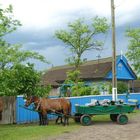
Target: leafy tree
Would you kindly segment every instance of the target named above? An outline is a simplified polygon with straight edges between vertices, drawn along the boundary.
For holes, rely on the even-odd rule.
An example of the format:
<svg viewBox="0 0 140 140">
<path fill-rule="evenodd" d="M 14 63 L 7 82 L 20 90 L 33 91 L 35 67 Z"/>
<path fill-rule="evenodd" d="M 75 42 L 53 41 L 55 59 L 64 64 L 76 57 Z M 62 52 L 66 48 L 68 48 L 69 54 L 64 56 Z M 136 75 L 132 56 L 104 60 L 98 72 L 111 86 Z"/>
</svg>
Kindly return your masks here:
<svg viewBox="0 0 140 140">
<path fill-rule="evenodd" d="M 0 69 L 4 70 L 5 69 L 9 69 L 13 68 L 13 66 L 17 64 L 22 63 L 32 58 L 33 59 L 37 59 L 44 62 L 47 62 L 43 56 L 38 54 L 39 53 L 34 52 L 26 51 L 21 50 L 21 45 L 11 45 L 3 41 L 1 42 L 0 43 L 0 55 L 1 53 L 0 58 Z"/>
<path fill-rule="evenodd" d="M 66 84 L 74 84 L 76 80 L 76 78 L 77 80 L 80 73 L 80 71 L 79 70 L 75 70 L 73 71 L 69 71 L 65 74 L 67 74 L 67 77 L 65 81 Z M 79 81 L 80 83 L 80 78 Z"/>
<path fill-rule="evenodd" d="M 134 68 L 138 75 L 139 73 L 140 75 L 140 28 L 136 28 L 134 29 L 130 29 L 126 30 L 126 36 L 129 37 L 129 41 L 128 50 L 126 54 L 127 58 L 131 61 Z"/>
<path fill-rule="evenodd" d="M 79 19 L 73 22 L 68 24 L 68 30 L 57 30 L 55 34 L 57 38 L 64 42 L 64 43 L 69 49 L 72 55 L 73 56 L 68 57 L 66 60 L 69 64 L 74 66 L 74 70 L 70 72 L 69 71 L 69 75 L 67 75 L 68 78 L 71 72 L 72 78 L 77 85 L 78 87 L 78 84 L 80 73 L 79 69 L 80 65 L 86 61 L 86 59 L 82 59 L 82 56 L 85 51 L 88 51 L 94 49 L 98 50 L 102 48 L 101 45 L 102 47 L 103 42 L 96 39 L 95 37 L 100 34 L 102 33 L 106 33 L 109 27 L 107 23 L 107 19 L 105 18 L 103 18 L 95 17 L 92 22 L 91 24 L 87 24 L 84 19 Z"/>
<path fill-rule="evenodd" d="M 68 48 L 69 46 L 70 51 L 72 54 L 72 56 L 67 59 L 68 63 L 74 65 L 76 71 L 77 70 L 78 70 L 81 63 L 85 62 L 85 59 L 82 60 L 82 56 L 84 52 L 93 49 L 101 49 L 101 45 L 104 43 L 94 38 L 99 34 L 102 33 L 106 33 L 107 30 L 109 26 L 108 26 L 106 18 L 103 18 L 95 17 L 93 20 L 92 24 L 90 25 L 86 23 L 85 23 L 84 19 L 79 19 L 73 22 L 68 24 L 68 30 L 59 30 L 55 32 L 56 37 L 65 43 Z"/>
<path fill-rule="evenodd" d="M 42 87 L 40 83 L 41 79 L 41 73 L 34 69 L 34 65 L 32 64 L 28 64 L 28 66 L 26 66 L 22 64 L 15 64 L 13 68 L 9 69 L 1 70 L 0 77 L 1 86 L 0 87 L 0 96 L 5 95 L 11 96 L 20 95 L 30 96 L 29 95 L 43 96 L 43 95 L 47 96 L 51 88 L 50 86 L 46 87 Z"/>
<path fill-rule="evenodd" d="M 50 91 L 50 86 L 48 87 L 42 87 L 40 83 L 41 79 L 41 73 L 37 71 L 34 69 L 34 65 L 29 63 L 30 58 L 31 59 L 35 59 L 39 60 L 43 62 L 47 62 L 44 57 L 35 52 L 25 51 L 21 50 L 21 45 L 16 45 L 18 44 L 12 45 L 10 44 L 5 41 L 4 38 L 5 35 L 14 31 L 18 28 L 17 27 L 21 25 L 19 21 L 14 19 L 13 20 L 12 8 L 11 4 L 8 8 L 4 9 L 0 9 L 0 84 L 1 82 L 0 89 L 0 96 L 7 95 L 18 95 L 20 94 L 33 95 L 33 94 L 42 96 Z"/>
<path fill-rule="evenodd" d="M 13 16 L 12 12 L 13 14 L 13 9 L 12 5 L 9 5 L 9 7 L 5 9 L 0 8 L 0 40 L 1 38 L 1 37 L 5 36 L 7 34 L 12 32 L 16 30 L 18 26 L 21 26 L 21 24 L 18 20 L 14 19 L 13 20 Z"/>
</svg>

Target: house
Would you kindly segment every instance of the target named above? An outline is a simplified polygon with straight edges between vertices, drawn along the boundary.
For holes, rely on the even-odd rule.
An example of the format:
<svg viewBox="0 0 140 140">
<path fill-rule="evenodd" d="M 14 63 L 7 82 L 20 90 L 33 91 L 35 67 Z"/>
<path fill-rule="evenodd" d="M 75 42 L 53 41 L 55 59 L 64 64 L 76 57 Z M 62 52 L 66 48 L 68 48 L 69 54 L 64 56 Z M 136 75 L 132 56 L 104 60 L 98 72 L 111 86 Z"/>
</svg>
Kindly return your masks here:
<svg viewBox="0 0 140 140">
<path fill-rule="evenodd" d="M 89 83 L 103 81 L 111 81 L 112 79 L 112 57 L 107 57 L 109 58 L 106 58 L 95 60 L 88 61 L 84 63 L 84 64 L 80 66 L 80 70 L 81 74 L 80 77 L 84 82 Z M 54 67 L 48 70 L 44 75 L 42 79 L 43 85 L 48 85 L 48 84 L 52 85 L 53 89 L 51 93 L 51 95 L 56 95 L 56 92 L 58 95 L 58 87 L 65 81 L 67 72 L 74 69 L 74 67 L 73 66 L 65 65 L 64 66 L 60 66 Z M 131 79 L 132 83 L 137 77 L 136 75 L 129 64 L 128 63 L 127 59 L 124 56 L 120 55 L 116 57 L 116 63 L 117 79 L 128 83 Z"/>
</svg>

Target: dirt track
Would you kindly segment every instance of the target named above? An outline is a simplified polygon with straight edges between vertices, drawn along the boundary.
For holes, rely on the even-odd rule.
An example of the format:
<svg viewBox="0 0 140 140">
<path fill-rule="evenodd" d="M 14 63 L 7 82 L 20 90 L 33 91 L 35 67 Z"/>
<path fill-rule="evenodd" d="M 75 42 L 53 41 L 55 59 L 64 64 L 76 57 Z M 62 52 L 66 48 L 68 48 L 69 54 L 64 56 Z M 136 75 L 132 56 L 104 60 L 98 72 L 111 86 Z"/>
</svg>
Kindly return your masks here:
<svg viewBox="0 0 140 140">
<path fill-rule="evenodd" d="M 140 140 L 140 114 L 139 114 L 130 119 L 129 120 L 128 124 L 124 125 L 119 125 L 110 121 L 108 122 L 96 122 L 94 123 L 90 126 L 83 126 L 78 130 L 74 132 L 67 133 L 57 137 L 46 139 L 49 140 Z"/>
</svg>

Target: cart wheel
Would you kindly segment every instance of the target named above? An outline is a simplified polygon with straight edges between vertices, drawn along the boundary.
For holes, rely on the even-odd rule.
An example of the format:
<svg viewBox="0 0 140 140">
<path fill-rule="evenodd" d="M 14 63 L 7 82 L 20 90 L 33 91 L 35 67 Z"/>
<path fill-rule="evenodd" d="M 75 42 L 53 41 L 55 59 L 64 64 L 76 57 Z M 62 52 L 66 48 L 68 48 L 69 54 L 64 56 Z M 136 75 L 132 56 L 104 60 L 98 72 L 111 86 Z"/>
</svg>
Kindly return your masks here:
<svg viewBox="0 0 140 140">
<path fill-rule="evenodd" d="M 79 123 L 80 121 L 81 114 L 75 114 L 74 117 L 75 122 Z"/>
<path fill-rule="evenodd" d="M 119 114 L 110 114 L 110 119 L 114 122 L 118 121 L 117 120 L 117 118 Z"/>
<path fill-rule="evenodd" d="M 88 115 L 82 115 L 80 119 L 80 121 L 82 125 L 87 126 L 91 124 L 91 117 Z"/>
<path fill-rule="evenodd" d="M 121 114 L 119 115 L 118 115 L 117 119 L 117 123 L 121 124 L 122 125 L 127 124 L 128 120 L 128 117 L 126 115 L 122 114 Z"/>
</svg>

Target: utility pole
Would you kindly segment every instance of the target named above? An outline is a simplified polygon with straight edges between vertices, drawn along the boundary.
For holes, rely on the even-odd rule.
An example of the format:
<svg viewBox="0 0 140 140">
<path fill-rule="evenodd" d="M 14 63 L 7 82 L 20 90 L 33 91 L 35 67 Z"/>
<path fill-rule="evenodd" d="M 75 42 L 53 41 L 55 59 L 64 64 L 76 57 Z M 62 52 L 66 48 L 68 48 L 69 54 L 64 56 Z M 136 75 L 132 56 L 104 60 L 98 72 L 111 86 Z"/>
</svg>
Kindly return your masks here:
<svg viewBox="0 0 140 140">
<path fill-rule="evenodd" d="M 114 0 L 111 0 L 111 16 L 112 30 L 112 100 L 115 101 L 117 100 L 117 85 L 116 70 L 116 48 L 115 33 L 115 11 Z"/>
</svg>

